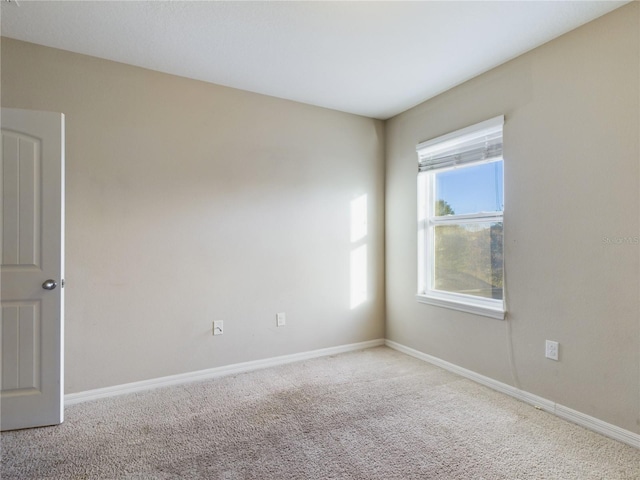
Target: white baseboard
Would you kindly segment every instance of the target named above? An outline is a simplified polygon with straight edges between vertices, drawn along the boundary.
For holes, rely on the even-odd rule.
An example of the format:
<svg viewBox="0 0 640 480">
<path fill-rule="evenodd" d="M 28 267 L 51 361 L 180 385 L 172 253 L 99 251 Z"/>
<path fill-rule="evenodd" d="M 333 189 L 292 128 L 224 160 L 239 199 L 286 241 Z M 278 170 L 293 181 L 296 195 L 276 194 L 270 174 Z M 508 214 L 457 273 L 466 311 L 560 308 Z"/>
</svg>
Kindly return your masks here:
<svg viewBox="0 0 640 480">
<path fill-rule="evenodd" d="M 640 435 L 629 431 L 543 398 L 466 369 L 390 340 L 378 339 L 369 341 L 275 357 L 164 377 L 64 395 L 64 405 L 68 406 L 93 400 L 149 390 L 157 388 L 182 384 L 246 372 L 299 361 L 385 345 L 398 351 L 432 364 L 505 394 L 596 432 L 640 449 Z"/>
<path fill-rule="evenodd" d="M 218 367 L 192 372 L 119 385 L 64 395 L 64 405 L 68 406 L 97 399 L 144 391 L 156 388 L 177 385 L 251 371 L 294 362 L 385 345 L 384 339 L 375 340 L 333 347 L 258 360 Z"/>
<path fill-rule="evenodd" d="M 640 448 L 640 435 L 616 426 L 535 395 L 461 367 L 390 340 L 385 340 L 385 345 L 398 351 L 427 362 L 452 372 L 510 396 L 586 428 L 634 447 Z"/>
</svg>

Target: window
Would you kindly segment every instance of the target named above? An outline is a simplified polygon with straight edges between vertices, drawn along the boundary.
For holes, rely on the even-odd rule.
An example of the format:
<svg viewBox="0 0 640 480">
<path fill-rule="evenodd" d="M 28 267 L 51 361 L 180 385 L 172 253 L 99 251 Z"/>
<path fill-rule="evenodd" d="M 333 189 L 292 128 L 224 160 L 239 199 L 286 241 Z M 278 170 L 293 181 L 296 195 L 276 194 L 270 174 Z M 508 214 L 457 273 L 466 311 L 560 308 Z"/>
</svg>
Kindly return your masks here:
<svg viewBox="0 0 640 480">
<path fill-rule="evenodd" d="M 496 318 L 504 319 L 503 234 L 503 178 L 502 133 L 504 117 L 500 116 L 481 123 L 422 143 L 417 146 L 419 161 L 418 188 L 418 301 Z"/>
</svg>

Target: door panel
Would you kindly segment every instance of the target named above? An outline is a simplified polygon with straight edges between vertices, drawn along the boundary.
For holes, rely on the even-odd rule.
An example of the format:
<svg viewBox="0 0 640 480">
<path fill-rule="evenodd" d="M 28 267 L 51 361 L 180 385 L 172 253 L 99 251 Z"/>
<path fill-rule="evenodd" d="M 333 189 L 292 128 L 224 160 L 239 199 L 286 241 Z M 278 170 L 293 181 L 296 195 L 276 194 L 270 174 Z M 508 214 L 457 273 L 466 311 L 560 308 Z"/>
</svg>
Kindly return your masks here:
<svg viewBox="0 0 640 480">
<path fill-rule="evenodd" d="M 40 339 L 41 321 L 39 302 L 29 302 L 12 304 L 6 301 L 2 307 L 2 350 L 3 354 L 2 389 L 3 394 L 9 394 L 14 395 L 40 389 Z"/>
<path fill-rule="evenodd" d="M 40 198 L 41 194 L 40 175 L 40 140 L 10 132 L 3 131 L 3 184 L 5 201 L 3 205 L 3 266 L 39 266 L 40 254 L 39 244 L 40 236 L 39 227 L 41 223 L 41 209 Z"/>
<path fill-rule="evenodd" d="M 1 305 L 0 330 L 1 337 L 0 428 L 5 430 L 57 424 L 63 421 L 63 270 L 64 116 L 58 113 L 8 109 L 3 108 L 1 116 L 2 138 L 1 158 L 2 170 L 1 193 L 2 206 Z M 50 279 L 56 282 L 56 288 L 49 290 L 43 288 L 43 282 Z"/>
</svg>

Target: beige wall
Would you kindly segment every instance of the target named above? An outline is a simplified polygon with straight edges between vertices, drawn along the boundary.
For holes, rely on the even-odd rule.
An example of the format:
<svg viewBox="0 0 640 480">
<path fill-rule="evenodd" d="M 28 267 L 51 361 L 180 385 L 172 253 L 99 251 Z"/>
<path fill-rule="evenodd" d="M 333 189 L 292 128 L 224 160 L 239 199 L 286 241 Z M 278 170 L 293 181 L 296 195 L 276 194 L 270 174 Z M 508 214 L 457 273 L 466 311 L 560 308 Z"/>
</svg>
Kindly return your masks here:
<svg viewBox="0 0 640 480">
<path fill-rule="evenodd" d="M 384 126 L 382 122 L 200 82 L 98 59 L 2 38 L 2 106 L 63 112 L 66 116 L 67 147 L 66 192 L 66 393 L 74 392 L 241 362 L 384 337 L 383 206 L 383 156 Z M 368 196 L 369 210 L 369 302 L 350 310 L 350 201 L 363 193 Z M 225 320 L 225 335 L 212 337 L 212 320 Z M 287 327 L 276 328 L 275 313 L 287 313 Z"/>
<path fill-rule="evenodd" d="M 603 238 L 640 236 L 639 129 L 639 6 L 635 3 L 618 10 L 387 121 L 386 220 L 387 335 L 389 339 L 559 403 L 634 432 L 640 432 L 640 311 L 639 244 L 604 244 Z M 505 189 L 505 254 L 508 318 L 506 322 L 421 304 L 416 301 L 416 143 L 504 113 Z M 544 339 L 560 341 L 560 362 L 544 359 Z"/>
</svg>

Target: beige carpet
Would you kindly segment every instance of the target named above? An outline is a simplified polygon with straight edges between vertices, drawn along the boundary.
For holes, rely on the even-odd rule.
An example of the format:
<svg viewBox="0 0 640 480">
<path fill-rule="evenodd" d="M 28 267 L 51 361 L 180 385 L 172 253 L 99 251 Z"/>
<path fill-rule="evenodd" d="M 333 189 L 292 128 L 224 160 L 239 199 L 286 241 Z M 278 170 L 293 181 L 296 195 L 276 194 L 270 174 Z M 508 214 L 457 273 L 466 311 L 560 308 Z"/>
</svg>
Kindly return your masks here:
<svg viewBox="0 0 640 480">
<path fill-rule="evenodd" d="M 66 408 L 66 421 L 62 426 L 3 433 L 1 479 L 387 479 L 640 479 L 640 451 L 566 422 L 530 406 L 388 348 L 383 347 L 322 358 L 219 379 L 90 402 Z"/>
</svg>

